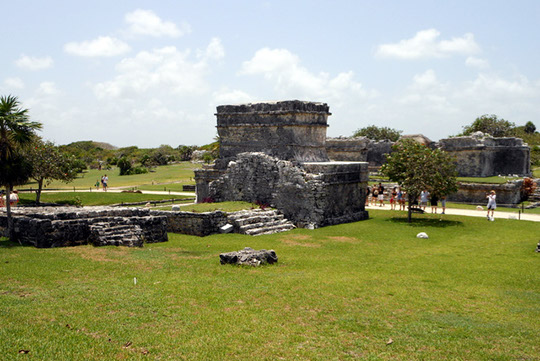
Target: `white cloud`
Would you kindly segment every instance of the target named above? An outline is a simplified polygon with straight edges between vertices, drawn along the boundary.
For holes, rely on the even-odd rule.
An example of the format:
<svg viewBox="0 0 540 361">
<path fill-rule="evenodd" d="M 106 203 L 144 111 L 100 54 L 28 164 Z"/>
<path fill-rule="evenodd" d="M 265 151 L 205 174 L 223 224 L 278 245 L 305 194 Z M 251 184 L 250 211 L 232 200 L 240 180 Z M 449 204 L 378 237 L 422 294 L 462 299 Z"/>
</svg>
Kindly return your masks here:
<svg viewBox="0 0 540 361">
<path fill-rule="evenodd" d="M 190 51 L 180 51 L 173 46 L 158 49 L 139 52 L 135 57 L 123 59 L 116 67 L 117 75 L 113 80 L 96 84 L 94 88 L 94 92 L 98 98 L 117 97 L 130 99 L 149 92 L 162 94 L 168 97 L 172 94 L 177 95 L 193 96 L 203 94 L 209 89 L 205 77 L 208 71 L 208 67 L 204 60 L 197 62 L 190 60 Z"/>
<path fill-rule="evenodd" d="M 340 73 L 333 78 L 327 73 L 322 72 L 318 74 L 314 74 L 300 64 L 301 62 L 298 56 L 285 49 L 274 49 L 264 48 L 257 51 L 252 59 L 244 62 L 239 73 L 243 75 L 261 75 L 273 85 L 276 94 L 283 97 L 291 98 L 332 101 L 340 104 L 345 97 L 368 97 L 375 94 L 365 91 L 361 84 L 353 80 L 354 74 L 352 71 Z"/>
<path fill-rule="evenodd" d="M 44 57 L 33 57 L 27 56 L 23 54 L 15 63 L 20 68 L 33 71 L 46 69 L 53 66 L 53 60 L 50 56 Z"/>
<path fill-rule="evenodd" d="M 41 95 L 42 96 L 52 96 L 60 94 L 60 92 L 56 86 L 57 85 L 53 82 L 41 82 L 37 90 L 37 94 Z"/>
<path fill-rule="evenodd" d="M 469 58 L 468 56 L 465 62 L 466 66 L 482 69 L 490 68 L 488 67 L 490 66 L 488 61 L 484 59 L 471 56 Z"/>
<path fill-rule="evenodd" d="M 179 29 L 174 22 L 164 21 L 152 11 L 148 10 L 138 9 L 125 15 L 125 20 L 129 27 L 129 32 L 136 35 L 148 35 L 156 37 L 166 36 L 173 37 L 179 37 L 191 31 L 190 26 L 184 23 Z"/>
<path fill-rule="evenodd" d="M 220 39 L 218 38 L 212 38 L 210 43 L 207 47 L 204 54 L 204 57 L 208 59 L 212 59 L 217 60 L 222 59 L 225 55 L 225 51 Z"/>
<path fill-rule="evenodd" d="M 253 96 L 243 91 L 239 90 L 229 90 L 225 88 L 218 91 L 213 94 L 213 101 L 214 105 L 244 104 L 245 103 L 255 102 L 257 99 Z"/>
<path fill-rule="evenodd" d="M 107 36 L 101 36 L 94 40 L 79 42 L 71 42 L 64 45 L 64 51 L 72 55 L 88 57 L 108 57 L 121 55 L 129 51 L 130 49 L 129 45 L 118 39 Z"/>
<path fill-rule="evenodd" d="M 13 78 L 6 78 L 3 83 L 3 86 L 8 89 L 22 89 L 26 86 L 25 85 L 22 79 L 15 77 L 11 77 Z"/>
<path fill-rule="evenodd" d="M 417 32 L 413 38 L 401 40 L 397 43 L 383 44 L 378 46 L 376 53 L 377 56 L 384 57 L 406 59 L 433 58 L 438 58 L 456 54 L 468 55 L 476 53 L 480 51 L 480 47 L 476 44 L 473 34 L 467 33 L 461 37 L 453 38 L 450 40 L 438 40 L 440 32 L 435 29 L 428 29 Z"/>
</svg>

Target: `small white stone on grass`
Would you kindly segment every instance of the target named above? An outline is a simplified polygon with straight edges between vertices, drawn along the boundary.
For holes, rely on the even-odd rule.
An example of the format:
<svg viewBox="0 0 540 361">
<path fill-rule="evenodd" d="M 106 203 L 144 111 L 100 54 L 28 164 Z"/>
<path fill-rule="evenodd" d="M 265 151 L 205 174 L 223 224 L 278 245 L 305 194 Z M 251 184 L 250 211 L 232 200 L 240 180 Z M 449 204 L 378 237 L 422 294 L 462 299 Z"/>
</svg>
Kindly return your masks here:
<svg viewBox="0 0 540 361">
<path fill-rule="evenodd" d="M 180 211 L 180 205 L 172 205 L 172 211 Z"/>
<path fill-rule="evenodd" d="M 476 209 L 480 211 L 484 210 L 485 209 L 481 206 L 477 206 Z"/>
<path fill-rule="evenodd" d="M 418 238 L 422 238 L 427 239 L 429 238 L 427 234 L 425 232 L 421 232 L 419 233 L 418 233 L 416 237 Z"/>
</svg>

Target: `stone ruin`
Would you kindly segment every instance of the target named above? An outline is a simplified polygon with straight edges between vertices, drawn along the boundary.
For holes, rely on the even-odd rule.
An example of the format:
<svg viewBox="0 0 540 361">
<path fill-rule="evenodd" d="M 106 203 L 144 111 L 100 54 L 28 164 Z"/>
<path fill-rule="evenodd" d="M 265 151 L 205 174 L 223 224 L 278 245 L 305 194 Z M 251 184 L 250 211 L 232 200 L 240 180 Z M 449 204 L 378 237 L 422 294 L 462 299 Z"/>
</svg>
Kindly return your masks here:
<svg viewBox="0 0 540 361">
<path fill-rule="evenodd" d="M 326 146 L 327 119 L 330 114 L 328 104 L 294 100 L 287 101 L 237 105 L 217 106 L 217 128 L 220 141 L 220 154 L 214 165 L 195 171 L 197 202 L 212 201 L 247 201 L 275 207 L 298 226 L 310 228 L 361 220 L 369 217 L 364 206 L 368 177 L 367 162 L 339 162 L 329 161 Z"/>
<path fill-rule="evenodd" d="M 530 147 L 519 138 L 507 137 L 497 138 L 478 132 L 470 136 L 449 138 L 440 140 L 438 146 L 443 150 L 451 154 L 457 158 L 457 170 L 459 176 L 468 177 L 485 177 L 501 175 L 531 176 L 530 161 Z"/>
<path fill-rule="evenodd" d="M 167 216 L 152 215 L 150 210 L 141 208 L 83 207 L 51 207 L 35 208 L 17 207 L 12 210 L 14 223 L 14 235 L 16 240 L 40 248 L 64 247 L 91 244 L 98 246 L 110 245 L 141 246 L 145 243 L 164 242 L 168 241 L 167 228 Z M 4 213 L 0 211 L 0 234 L 4 233 L 7 226 L 7 218 Z"/>
<path fill-rule="evenodd" d="M 530 161 L 530 147 L 519 138 L 508 137 L 500 138 L 495 138 L 477 131 L 473 136 L 467 136 L 442 139 L 437 143 L 420 134 L 410 135 L 404 135 L 400 138 L 410 138 L 432 148 L 439 148 L 453 155 L 456 159 L 458 177 L 487 177 L 501 175 L 531 176 Z M 326 143 L 327 152 L 330 159 L 338 161 L 363 161 L 368 162 L 371 170 L 385 163 L 385 156 L 392 151 L 393 142 L 387 141 L 373 141 L 364 137 L 347 138 L 343 137 L 327 138 Z"/>
</svg>

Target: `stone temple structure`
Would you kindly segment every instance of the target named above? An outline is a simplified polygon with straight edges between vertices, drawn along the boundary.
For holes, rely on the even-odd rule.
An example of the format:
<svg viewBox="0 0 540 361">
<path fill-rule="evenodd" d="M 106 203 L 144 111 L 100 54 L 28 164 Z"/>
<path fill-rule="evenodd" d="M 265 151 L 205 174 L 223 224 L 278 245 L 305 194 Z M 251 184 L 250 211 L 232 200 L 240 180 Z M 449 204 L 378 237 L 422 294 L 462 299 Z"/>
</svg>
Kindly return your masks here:
<svg viewBox="0 0 540 361">
<path fill-rule="evenodd" d="M 240 200 L 259 203 L 275 207 L 298 226 L 317 227 L 365 219 L 369 216 L 364 207 L 368 175 L 367 162 L 330 162 L 326 150 L 326 134 L 328 117 L 331 113 L 327 104 L 294 100 L 287 101 L 217 106 L 217 128 L 220 141 L 220 154 L 213 167 L 195 171 L 197 202 L 211 201 L 229 201 Z"/>
</svg>

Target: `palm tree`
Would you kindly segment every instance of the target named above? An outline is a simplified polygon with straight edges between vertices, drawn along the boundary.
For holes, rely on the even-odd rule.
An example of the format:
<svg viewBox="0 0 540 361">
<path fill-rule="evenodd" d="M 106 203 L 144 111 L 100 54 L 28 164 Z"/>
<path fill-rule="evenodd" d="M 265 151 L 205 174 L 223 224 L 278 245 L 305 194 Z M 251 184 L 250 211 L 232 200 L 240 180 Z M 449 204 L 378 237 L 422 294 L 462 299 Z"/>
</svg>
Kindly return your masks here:
<svg viewBox="0 0 540 361">
<path fill-rule="evenodd" d="M 13 221 L 11 215 L 11 209 L 9 198 L 14 185 L 23 183 L 29 176 L 28 168 L 24 159 L 20 155 L 18 151 L 30 143 L 35 135 L 35 131 L 42 128 L 41 123 L 29 121 L 28 109 L 22 109 L 16 96 L 0 96 L 0 185 L 6 188 L 7 234 L 10 239 L 13 239 Z"/>
</svg>

